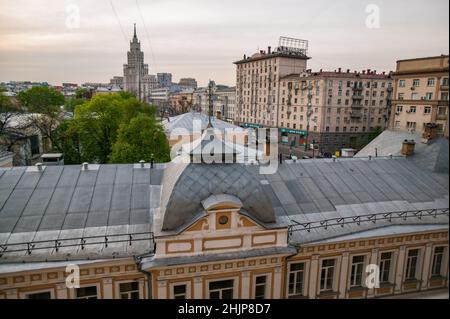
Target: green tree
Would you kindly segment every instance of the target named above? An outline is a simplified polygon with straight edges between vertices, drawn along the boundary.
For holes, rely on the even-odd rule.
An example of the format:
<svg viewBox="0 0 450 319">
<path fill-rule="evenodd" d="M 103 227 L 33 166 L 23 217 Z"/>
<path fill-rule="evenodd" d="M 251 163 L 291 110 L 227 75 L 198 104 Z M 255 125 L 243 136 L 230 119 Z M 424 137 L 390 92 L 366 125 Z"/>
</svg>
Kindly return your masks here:
<svg viewBox="0 0 450 319">
<path fill-rule="evenodd" d="M 369 133 L 368 138 L 368 143 L 372 142 L 372 141 L 380 135 L 383 131 L 384 130 L 380 127 L 376 127 Z"/>
<path fill-rule="evenodd" d="M 79 164 L 88 160 L 84 155 L 82 151 L 80 137 L 80 131 L 75 120 L 71 119 L 65 121 L 59 125 L 56 129 L 54 133 L 55 143 L 58 150 L 64 154 L 64 160 L 65 164 Z"/>
<path fill-rule="evenodd" d="M 72 157 L 74 162 L 80 160 L 95 163 L 108 163 L 112 151 L 112 147 L 115 143 L 117 139 L 119 129 L 122 124 L 127 125 L 134 118 L 142 114 L 154 119 L 155 109 L 147 104 L 139 102 L 138 100 L 128 93 L 115 93 L 117 94 L 98 95 L 80 105 L 76 106 L 74 119 L 70 126 L 63 126 L 58 133 L 58 146 L 60 151 L 64 153 L 69 152 L 74 152 Z"/>
<path fill-rule="evenodd" d="M 170 148 L 163 129 L 161 125 L 155 121 L 156 118 L 141 114 L 131 120 L 129 124 L 122 124 L 120 127 L 117 140 L 113 147 L 112 153 L 110 157 L 110 162 L 115 163 L 136 163 L 142 160 L 149 162 L 153 158 L 157 162 L 168 162 L 170 159 Z"/>
<path fill-rule="evenodd" d="M 34 87 L 28 90 L 19 93 L 17 97 L 22 106 L 26 108 L 28 112 L 35 113 L 48 114 L 52 113 L 59 112 L 61 107 L 65 104 L 65 100 L 64 95 L 59 92 L 53 88 L 41 86 L 37 87 Z"/>
</svg>

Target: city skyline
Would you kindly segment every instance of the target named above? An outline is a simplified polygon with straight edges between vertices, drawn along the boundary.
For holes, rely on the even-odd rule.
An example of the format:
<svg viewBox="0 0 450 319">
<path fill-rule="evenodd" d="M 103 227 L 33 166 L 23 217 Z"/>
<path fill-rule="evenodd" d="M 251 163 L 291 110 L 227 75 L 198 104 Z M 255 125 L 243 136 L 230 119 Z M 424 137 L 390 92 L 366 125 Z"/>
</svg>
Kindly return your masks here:
<svg viewBox="0 0 450 319">
<path fill-rule="evenodd" d="M 239 3 L 235 1 L 220 3 L 200 0 L 187 3 L 179 1 L 100 1 L 93 4 L 85 0 L 73 1 L 40 1 L 41 6 L 31 6 L 29 1 L 24 0 L 0 5 L 0 82 L 13 80 L 46 81 L 53 84 L 65 82 L 108 82 L 113 76 L 122 75 L 122 68 L 126 61 L 126 53 L 133 35 L 133 24 L 137 22 L 138 36 L 145 54 L 145 62 L 149 64 L 149 73 L 168 72 L 174 74 L 174 80 L 186 77 L 195 77 L 203 87 L 209 79 L 231 86 L 235 85 L 235 66 L 231 63 L 242 58 L 244 54 L 250 55 L 269 46 L 276 47 L 279 36 L 291 36 L 309 40 L 310 46 L 308 68 L 332 70 L 339 68 L 355 70 L 370 68 L 381 72 L 395 70 L 395 60 L 421 56 L 448 54 L 448 1 L 434 0 L 433 4 L 423 1 L 352 1 L 345 4 L 328 1 L 322 1 L 312 4 L 305 1 L 284 1 L 279 5 L 266 1 Z M 379 10 L 379 26 L 367 26 L 367 17 L 377 13 L 370 4 L 376 4 L 375 10 Z M 71 18 L 79 10 L 79 22 Z"/>
</svg>

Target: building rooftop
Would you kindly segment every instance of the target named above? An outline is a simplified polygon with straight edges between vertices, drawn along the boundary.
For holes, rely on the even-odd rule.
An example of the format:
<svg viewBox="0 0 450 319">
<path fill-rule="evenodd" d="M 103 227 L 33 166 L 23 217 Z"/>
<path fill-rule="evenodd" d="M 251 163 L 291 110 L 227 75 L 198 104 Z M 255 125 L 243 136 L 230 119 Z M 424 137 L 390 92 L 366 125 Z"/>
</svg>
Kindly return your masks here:
<svg viewBox="0 0 450 319">
<path fill-rule="evenodd" d="M 398 225 L 435 225 L 440 229 L 448 229 L 449 199 L 449 173 L 438 173 L 424 168 L 414 161 L 404 158 L 380 158 L 324 159 L 282 162 L 275 174 L 268 175 L 260 174 L 259 165 L 231 164 L 195 164 L 191 163 L 158 165 L 152 169 L 149 165 L 90 165 L 87 171 L 78 166 L 48 166 L 39 171 L 37 167 L 0 169 L 0 263 L 29 262 L 116 258 L 148 254 L 153 251 L 153 236 L 175 235 L 206 214 L 205 209 L 220 199 L 232 203 L 242 203 L 241 213 L 268 229 L 290 227 L 290 244 L 297 245 L 338 238 Z"/>
<path fill-rule="evenodd" d="M 203 113 L 195 112 L 189 112 L 167 119 L 163 124 L 167 134 L 175 133 L 174 130 L 178 129 L 178 130 L 182 129 L 190 133 L 194 133 L 194 125 L 200 125 L 199 130 L 204 131 L 208 126 L 209 120 L 209 116 Z M 244 132 L 244 130 L 240 127 L 218 119 L 215 117 L 211 117 L 211 123 L 213 128 L 218 129 L 222 131 L 228 129 Z"/>
<path fill-rule="evenodd" d="M 302 74 L 290 74 L 280 78 L 282 80 L 301 80 L 303 77 L 308 78 L 313 77 L 336 78 L 343 78 L 366 79 L 379 79 L 384 80 L 391 79 L 391 73 L 381 72 L 383 73 L 377 73 L 376 71 L 368 70 L 360 71 L 356 71 L 350 72 L 350 70 L 342 71 L 325 71 L 321 70 L 316 72 L 309 70 Z"/>
<path fill-rule="evenodd" d="M 441 137 L 434 140 L 427 144 L 422 143 L 422 137 L 417 133 L 413 133 L 389 130 L 386 130 L 359 152 L 355 157 L 382 156 L 401 156 L 401 150 L 403 141 L 408 140 L 415 140 L 415 150 L 413 155 L 406 159 L 413 162 L 417 165 L 426 170 L 444 173 L 449 173 L 449 143 L 448 139 Z"/>
</svg>

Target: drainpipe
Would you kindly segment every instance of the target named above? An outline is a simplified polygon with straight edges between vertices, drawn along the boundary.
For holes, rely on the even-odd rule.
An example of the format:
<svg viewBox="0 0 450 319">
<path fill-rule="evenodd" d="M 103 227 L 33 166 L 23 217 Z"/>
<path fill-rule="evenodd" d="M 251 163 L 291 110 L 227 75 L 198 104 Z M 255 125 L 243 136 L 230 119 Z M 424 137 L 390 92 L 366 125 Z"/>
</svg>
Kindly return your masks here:
<svg viewBox="0 0 450 319">
<path fill-rule="evenodd" d="M 138 271 L 142 273 L 146 276 L 147 280 L 147 299 L 153 299 L 152 294 L 153 294 L 152 289 L 152 275 L 151 273 L 144 270 L 142 268 L 141 259 L 145 256 L 137 256 L 139 257 L 135 257 L 135 262 L 137 266 Z"/>
</svg>

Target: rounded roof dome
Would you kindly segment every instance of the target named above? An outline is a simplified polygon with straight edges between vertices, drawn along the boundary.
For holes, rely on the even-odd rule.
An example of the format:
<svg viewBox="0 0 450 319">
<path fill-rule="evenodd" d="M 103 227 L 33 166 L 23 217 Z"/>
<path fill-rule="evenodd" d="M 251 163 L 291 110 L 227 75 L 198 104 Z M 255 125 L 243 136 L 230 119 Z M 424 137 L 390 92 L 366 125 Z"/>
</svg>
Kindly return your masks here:
<svg viewBox="0 0 450 319">
<path fill-rule="evenodd" d="M 275 215 L 271 201 L 264 191 L 259 180 L 250 169 L 251 166 L 247 166 L 240 164 L 176 164 L 166 169 L 164 179 L 168 181 L 167 186 L 163 189 L 162 204 L 163 221 L 162 230 L 165 231 L 174 230 L 189 224 L 196 216 L 205 211 L 201 202 L 213 195 L 232 195 L 238 198 L 242 203 L 242 208 L 249 214 L 257 220 L 263 223 L 271 223 L 276 221 Z M 180 169 L 180 165 L 185 167 Z"/>
</svg>

